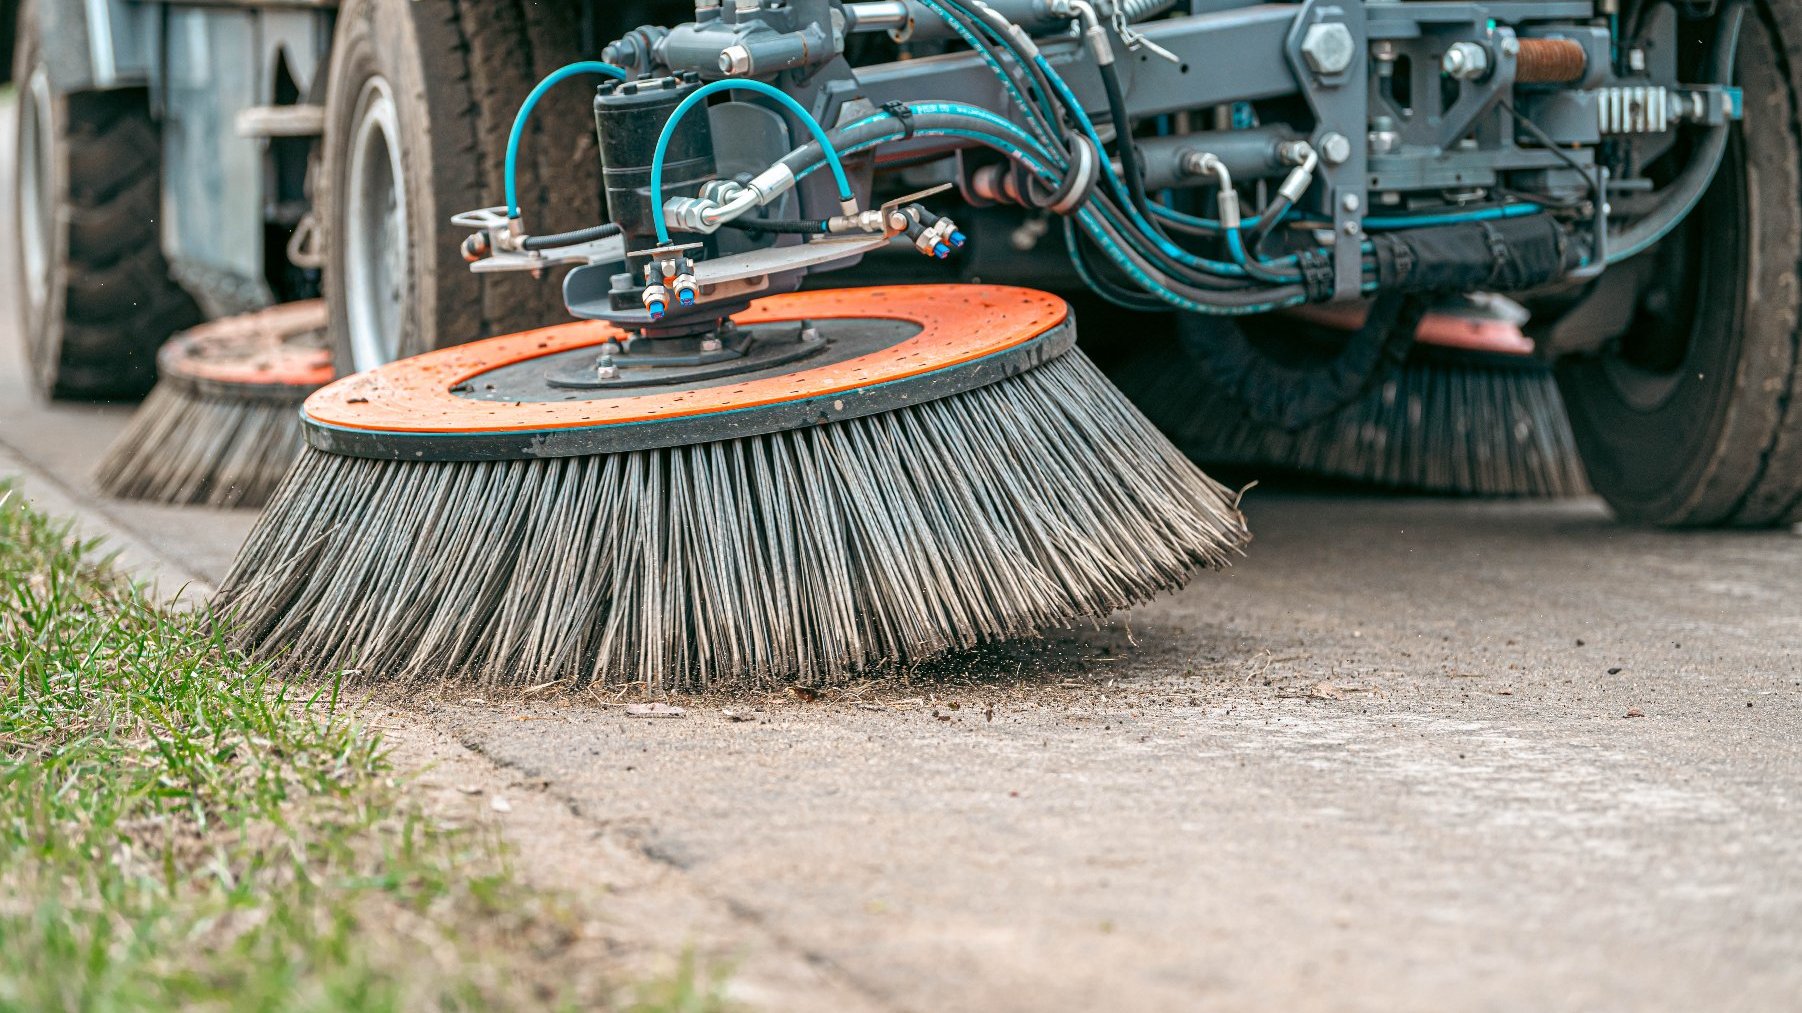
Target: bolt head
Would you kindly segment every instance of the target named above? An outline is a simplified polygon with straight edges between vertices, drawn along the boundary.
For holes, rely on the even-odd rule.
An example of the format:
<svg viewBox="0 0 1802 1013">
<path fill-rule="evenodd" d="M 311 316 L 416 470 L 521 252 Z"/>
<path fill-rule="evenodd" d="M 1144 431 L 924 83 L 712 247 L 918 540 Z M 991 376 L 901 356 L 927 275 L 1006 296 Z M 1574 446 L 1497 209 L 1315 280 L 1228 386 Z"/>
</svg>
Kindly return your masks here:
<svg viewBox="0 0 1802 1013">
<path fill-rule="evenodd" d="M 1641 73 L 1645 71 L 1647 66 L 1647 58 L 1645 50 L 1637 47 L 1629 50 L 1627 56 L 1627 63 L 1630 70 L 1636 73 Z"/>
<path fill-rule="evenodd" d="M 1323 160 L 1332 165 L 1344 164 L 1352 155 L 1351 141 L 1345 135 L 1335 132 L 1329 132 L 1321 137 L 1318 150 Z"/>
<path fill-rule="evenodd" d="M 1301 45 L 1302 54 L 1314 73 L 1322 75 L 1332 75 L 1345 72 L 1351 65 L 1355 57 L 1355 43 L 1348 27 L 1342 23 L 1330 22 L 1311 25 L 1305 33 Z"/>
</svg>

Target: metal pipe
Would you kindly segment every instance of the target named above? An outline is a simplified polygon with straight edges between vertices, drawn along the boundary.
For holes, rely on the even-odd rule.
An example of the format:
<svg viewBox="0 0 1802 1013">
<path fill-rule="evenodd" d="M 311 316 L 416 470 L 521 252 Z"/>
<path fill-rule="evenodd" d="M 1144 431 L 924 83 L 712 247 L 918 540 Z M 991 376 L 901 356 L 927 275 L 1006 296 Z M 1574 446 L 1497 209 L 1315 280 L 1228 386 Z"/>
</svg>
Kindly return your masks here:
<svg viewBox="0 0 1802 1013">
<path fill-rule="evenodd" d="M 913 19 L 906 0 L 866 0 L 866 2 L 855 2 L 844 4 L 843 9 L 846 19 L 846 31 L 851 32 L 891 31 L 905 29 Z"/>
</svg>

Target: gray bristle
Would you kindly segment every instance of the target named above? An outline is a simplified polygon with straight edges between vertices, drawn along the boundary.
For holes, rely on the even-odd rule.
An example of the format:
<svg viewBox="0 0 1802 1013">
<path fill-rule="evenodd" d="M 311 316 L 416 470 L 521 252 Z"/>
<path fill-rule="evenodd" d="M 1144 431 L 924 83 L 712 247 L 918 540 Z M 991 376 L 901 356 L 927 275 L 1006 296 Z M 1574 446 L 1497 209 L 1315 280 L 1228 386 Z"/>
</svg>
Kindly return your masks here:
<svg viewBox="0 0 1802 1013">
<path fill-rule="evenodd" d="M 165 383 L 156 385 L 101 461 L 96 478 L 103 492 L 115 497 L 178 505 L 203 505 L 222 508 L 263 506 L 270 498 L 304 445 L 297 403 L 203 395 Z"/>
<path fill-rule="evenodd" d="M 1412 491 L 1469 496 L 1557 498 L 1584 495 L 1589 489 L 1566 411 L 1550 369 L 1410 358 L 1392 377 L 1326 420 L 1292 434 L 1248 420 L 1228 396 L 1213 390 L 1186 361 L 1144 355 L 1114 374 L 1129 396 L 1191 457 L 1208 465 L 1276 468 Z"/>
<path fill-rule="evenodd" d="M 602 456 L 524 461 L 437 463 L 354 459 L 308 450 L 244 547 L 218 598 L 242 645 L 300 667 L 358 669 L 378 677 L 525 684 L 554 680 L 676 688 L 833 682 L 865 669 L 899 664 L 1109 613 L 1183 584 L 1197 568 L 1222 566 L 1249 540 L 1232 494 L 1198 471 L 1077 351 L 1048 364 L 980 389 L 876 416 L 762 437 Z"/>
</svg>

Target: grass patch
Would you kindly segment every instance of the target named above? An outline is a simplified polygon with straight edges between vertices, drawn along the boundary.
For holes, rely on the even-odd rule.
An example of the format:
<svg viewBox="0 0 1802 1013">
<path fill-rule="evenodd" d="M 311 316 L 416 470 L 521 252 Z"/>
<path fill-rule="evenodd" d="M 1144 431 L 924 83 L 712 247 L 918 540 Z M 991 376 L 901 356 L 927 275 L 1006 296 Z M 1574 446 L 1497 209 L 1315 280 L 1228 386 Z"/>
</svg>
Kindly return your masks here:
<svg viewBox="0 0 1802 1013">
<path fill-rule="evenodd" d="M 412 802 L 374 737 L 340 707 L 337 682 L 285 683 L 228 650 L 202 616 L 164 612 L 138 586 L 115 572 L 96 544 L 72 541 L 68 527 L 33 511 L 0 481 L 0 1009 L 223 1009 L 299 1010 L 538 1007 L 717 1010 L 722 1004 L 713 978 L 688 959 L 675 979 L 621 990 L 595 967 L 578 912 L 515 881 L 493 831 L 435 823 Z"/>
</svg>

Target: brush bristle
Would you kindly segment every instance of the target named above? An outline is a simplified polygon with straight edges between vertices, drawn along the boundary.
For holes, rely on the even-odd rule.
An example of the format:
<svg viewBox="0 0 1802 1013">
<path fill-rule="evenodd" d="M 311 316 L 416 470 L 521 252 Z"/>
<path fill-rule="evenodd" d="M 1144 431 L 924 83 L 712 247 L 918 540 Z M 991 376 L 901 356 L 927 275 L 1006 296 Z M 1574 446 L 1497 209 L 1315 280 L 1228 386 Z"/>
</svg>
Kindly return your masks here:
<svg viewBox="0 0 1802 1013">
<path fill-rule="evenodd" d="M 101 490 L 110 496 L 175 505 L 202 505 L 222 508 L 263 506 L 270 498 L 304 445 L 297 403 L 257 398 L 242 399 L 203 394 L 162 382 L 154 388 L 104 457 L 96 476 Z"/>
<path fill-rule="evenodd" d="M 1526 364 L 1499 366 L 1434 358 L 1411 358 L 1393 376 L 1325 420 L 1293 433 L 1252 422 L 1229 396 L 1215 390 L 1174 350 L 1169 357 L 1141 356 L 1114 374 L 1128 395 L 1192 458 L 1206 465 L 1271 468 L 1418 492 L 1488 497 L 1562 498 L 1586 494 L 1587 484 L 1566 412 L 1551 371 Z"/>
<path fill-rule="evenodd" d="M 364 460 L 308 450 L 245 546 L 218 599 L 243 644 L 260 655 L 315 669 L 354 668 L 383 678 L 529 684 L 554 680 L 676 688 L 834 682 L 868 668 L 911 663 L 948 651 L 1097 617 L 1182 585 L 1197 568 L 1223 566 L 1249 539 L 1232 495 L 1185 460 L 1079 352 L 983 388 L 889 413 L 761 437 L 592 457 L 469 463 Z"/>
</svg>

